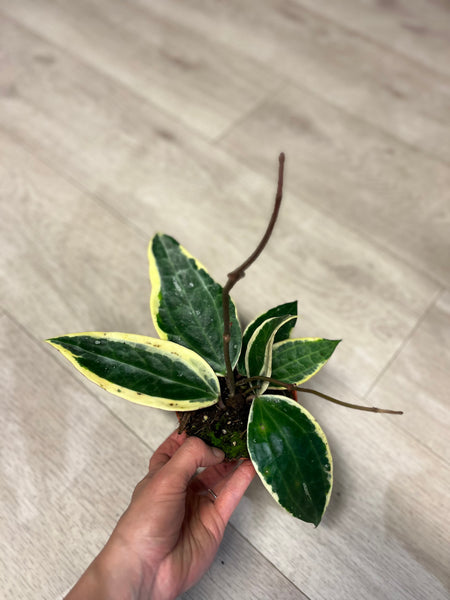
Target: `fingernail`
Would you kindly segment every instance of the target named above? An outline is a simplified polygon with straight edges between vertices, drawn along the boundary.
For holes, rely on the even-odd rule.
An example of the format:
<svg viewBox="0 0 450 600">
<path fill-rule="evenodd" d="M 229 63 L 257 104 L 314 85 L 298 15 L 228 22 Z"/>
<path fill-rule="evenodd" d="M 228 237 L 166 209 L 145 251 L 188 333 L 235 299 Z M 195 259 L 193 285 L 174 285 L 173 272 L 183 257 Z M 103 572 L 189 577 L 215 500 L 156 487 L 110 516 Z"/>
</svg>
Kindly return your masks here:
<svg viewBox="0 0 450 600">
<path fill-rule="evenodd" d="M 225 457 L 225 453 L 220 449 L 215 447 L 212 447 L 212 451 L 214 455 L 218 458 L 224 459 L 223 458 Z"/>
</svg>

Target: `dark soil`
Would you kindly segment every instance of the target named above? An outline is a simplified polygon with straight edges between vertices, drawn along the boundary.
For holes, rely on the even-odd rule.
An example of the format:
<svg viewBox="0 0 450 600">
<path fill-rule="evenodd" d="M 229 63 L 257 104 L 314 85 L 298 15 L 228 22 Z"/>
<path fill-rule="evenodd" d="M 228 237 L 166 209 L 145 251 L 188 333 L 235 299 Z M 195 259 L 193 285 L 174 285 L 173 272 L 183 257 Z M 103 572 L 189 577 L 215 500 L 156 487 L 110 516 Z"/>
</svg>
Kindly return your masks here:
<svg viewBox="0 0 450 600">
<path fill-rule="evenodd" d="M 225 378 L 219 377 L 221 396 L 226 408 L 220 408 L 218 404 L 202 409 L 178 413 L 180 421 L 179 428 L 179 433 L 186 431 L 189 436 L 197 436 L 209 445 L 220 448 L 225 452 L 226 460 L 232 461 L 241 458 L 248 458 L 247 441 L 246 431 L 252 396 L 246 398 L 238 393 L 231 402 Z"/>
<path fill-rule="evenodd" d="M 179 433 L 186 431 L 188 435 L 198 437 L 211 446 L 221 448 L 225 453 L 225 460 L 231 461 L 249 457 L 247 446 L 247 426 L 249 413 L 253 397 L 252 390 L 248 389 L 242 394 L 236 394 L 234 398 L 230 399 L 225 378 L 219 377 L 222 399 L 226 409 L 221 408 L 216 404 L 207 408 L 194 411 L 189 411 L 178 413 L 179 421 Z M 277 390 L 276 394 L 287 395 L 286 390 Z M 239 375 L 235 374 L 237 382 L 243 378 Z"/>
</svg>

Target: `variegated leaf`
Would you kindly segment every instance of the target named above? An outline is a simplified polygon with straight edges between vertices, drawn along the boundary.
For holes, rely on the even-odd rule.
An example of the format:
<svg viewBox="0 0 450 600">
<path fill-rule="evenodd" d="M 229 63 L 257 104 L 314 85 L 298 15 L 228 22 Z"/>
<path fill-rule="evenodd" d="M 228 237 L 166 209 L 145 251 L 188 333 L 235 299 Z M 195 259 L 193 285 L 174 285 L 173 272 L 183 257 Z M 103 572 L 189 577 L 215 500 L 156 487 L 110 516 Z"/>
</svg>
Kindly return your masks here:
<svg viewBox="0 0 450 600">
<path fill-rule="evenodd" d="M 257 472 L 264 485 L 277 502 L 290 513 L 296 517 L 317 526 L 320 522 L 330 498 L 332 486 L 332 459 L 327 440 L 321 428 L 309 412 L 294 401 L 282 396 L 265 395 L 254 398 L 249 416 L 247 443 L 250 457 Z"/>
<path fill-rule="evenodd" d="M 272 365 L 272 377 L 287 383 L 298 385 L 308 380 L 320 370 L 330 357 L 341 340 L 331 340 L 319 338 L 299 338 L 297 339 L 291 339 L 275 344 L 273 348 Z M 274 387 L 271 383 L 270 388 Z"/>
<path fill-rule="evenodd" d="M 172 411 L 180 411 L 193 410 L 213 405 L 218 401 L 220 390 L 218 379 L 209 365 L 193 351 L 172 342 L 143 336 L 123 333 L 87 332 L 67 335 L 46 340 L 57 349 L 84 375 L 90 380 L 111 393 L 136 403 Z"/>
<path fill-rule="evenodd" d="M 240 357 L 238 363 L 238 370 L 243 375 L 246 373 L 245 368 L 245 355 L 247 347 L 251 337 L 256 329 L 265 321 L 269 318 L 292 315 L 298 315 L 298 310 L 297 301 L 293 301 L 285 304 L 279 305 L 271 309 L 260 315 L 247 326 L 243 334 L 242 341 L 242 348 Z M 278 330 L 273 343 L 276 343 L 288 339 L 292 330 L 296 323 L 296 319 L 287 323 Z"/>
<path fill-rule="evenodd" d="M 277 332 L 283 326 L 296 319 L 295 315 L 284 316 L 269 318 L 256 328 L 248 343 L 245 359 L 246 374 L 250 377 L 255 376 L 259 376 L 270 377 L 271 373 L 273 343 Z M 269 384 L 265 381 L 255 382 L 254 387 L 258 394 L 262 394 L 267 388 Z"/>
<path fill-rule="evenodd" d="M 191 349 L 207 361 L 217 374 L 224 375 L 226 371 L 223 349 L 223 329 L 222 287 L 212 279 L 204 267 L 173 238 L 163 234 L 157 234 L 150 243 L 149 250 L 150 279 L 152 286 L 150 302 L 151 312 L 155 327 L 161 338 L 169 340 Z M 230 353 L 233 368 L 238 360 L 241 346 L 241 331 L 234 303 L 230 300 L 230 312 L 231 332 Z"/>
</svg>

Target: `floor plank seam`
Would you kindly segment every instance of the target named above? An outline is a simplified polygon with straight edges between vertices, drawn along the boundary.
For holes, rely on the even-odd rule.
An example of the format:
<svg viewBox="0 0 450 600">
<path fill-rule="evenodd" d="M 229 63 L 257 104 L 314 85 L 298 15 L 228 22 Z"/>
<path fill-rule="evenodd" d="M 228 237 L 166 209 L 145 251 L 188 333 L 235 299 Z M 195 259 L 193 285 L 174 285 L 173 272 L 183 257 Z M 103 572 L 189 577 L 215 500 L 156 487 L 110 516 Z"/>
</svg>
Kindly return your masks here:
<svg viewBox="0 0 450 600">
<path fill-rule="evenodd" d="M 243 326 L 253 305 L 257 314 L 298 290 L 297 276 L 283 281 L 283 256 L 294 274 L 309 268 L 302 304 L 313 304 L 327 281 L 329 286 L 307 321 L 326 321 L 352 343 L 343 349 L 347 359 L 341 369 L 333 361 L 312 385 L 350 402 L 405 411 L 403 417 L 346 410 L 304 397 L 305 408 L 318 414 L 333 451 L 335 486 L 320 528 L 292 517 L 256 476 L 227 526 L 225 536 L 201 581 L 179 597 L 188 600 L 317 600 L 365 598 L 372 600 L 448 600 L 449 581 L 445 543 L 450 531 L 450 457 L 448 443 L 450 367 L 450 301 L 447 185 L 450 175 L 446 104 L 450 97 L 450 70 L 446 58 L 450 5 L 440 0 L 348 0 L 339 7 L 307 0 L 268 0 L 257 17 L 234 0 L 228 3 L 132 0 L 127 9 L 119 0 L 82 0 L 75 8 L 69 0 L 0 0 L 5 68 L 0 74 L 0 100 L 5 113 L 0 121 L 4 254 L 0 322 L 3 327 L 3 488 L 0 497 L 4 518 L 5 595 L 14 600 L 52 595 L 62 600 L 111 534 L 156 449 L 178 425 L 174 413 L 136 405 L 103 390 L 77 370 L 44 340 L 72 328 L 142 330 L 155 336 L 148 310 L 149 281 L 135 261 L 147 263 L 145 252 L 153 230 L 176 229 L 190 249 L 212 231 L 234 232 L 234 252 L 244 254 L 262 218 L 253 197 L 271 204 L 277 148 L 287 153 L 286 206 L 275 233 L 281 244 L 268 269 L 282 287 L 259 283 L 239 291 Z M 211 267 L 227 260 L 214 244 L 210 253 Z M 244 204 L 256 218 L 238 221 Z M 138 293 L 143 305 L 129 311 Z M 105 259 L 111 276 L 101 278 Z M 302 475 L 294 483 L 301 493 Z"/>
<path fill-rule="evenodd" d="M 61 171 L 55 170 L 55 165 L 42 158 L 39 152 L 39 149 L 32 146 L 12 132 L 0 125 L 0 131 L 2 131 L 36 160 L 54 173 L 56 177 L 60 178 L 88 197 L 99 206 L 104 209 L 121 222 L 125 224 L 148 240 L 149 234 L 142 229 L 103 199 L 99 194 L 92 191 L 87 188 L 63 168 Z M 432 275 L 422 267 L 408 261 L 394 249 L 381 243 L 373 236 L 366 232 L 365 239 L 374 247 L 391 256 L 396 260 L 404 264 L 420 275 L 426 278 L 432 283 L 438 287 L 443 289 L 443 284 L 439 279 Z M 338 224 L 361 238 L 361 232 L 356 228 L 350 225 L 345 219 L 341 219 L 338 212 L 332 212 L 329 210 L 313 206 L 313 208 L 326 216 L 335 220 Z M 244 158 L 240 164 L 243 165 L 252 172 L 260 176 L 268 178 Z M 235 156 L 220 147 L 220 151 L 234 160 L 238 160 Z M 311 205 L 308 200 L 302 199 L 306 204 Z M 301 198 L 301 193 L 293 192 L 297 195 Z"/>
<path fill-rule="evenodd" d="M 377 133 L 381 133 L 384 137 L 395 142 L 396 144 L 400 145 L 421 157 L 437 162 L 447 168 L 450 168 L 450 162 L 442 157 L 427 150 L 424 150 L 419 146 L 395 135 L 389 130 L 368 120 L 359 114 L 354 113 L 341 106 L 334 103 L 327 97 L 321 96 L 318 92 L 291 80 L 290 85 L 298 90 L 305 91 L 319 101 L 329 106 L 338 111 L 353 121 L 362 124 L 369 129 Z"/>
<path fill-rule="evenodd" d="M 450 469 L 450 461 L 445 458 L 427 445 L 421 444 L 417 437 L 414 436 L 408 429 L 402 428 L 401 431 L 403 434 L 407 435 L 409 439 L 414 441 L 416 444 L 420 445 L 421 452 L 430 454 L 435 461 L 439 461 L 446 469 Z"/>
<path fill-rule="evenodd" d="M 438 301 L 446 292 L 445 288 L 442 287 L 436 291 L 431 300 L 408 333 L 403 339 L 388 361 L 369 387 L 367 391 L 364 393 L 363 398 L 366 401 L 386 372 L 394 363 L 404 348 L 421 325 L 432 309 Z"/>
<path fill-rule="evenodd" d="M 66 368 L 64 363 L 60 363 L 57 356 L 47 348 L 43 348 L 42 351 L 45 351 L 52 360 L 66 371 L 75 382 L 82 385 L 86 392 L 108 412 L 113 418 L 117 422 L 129 433 L 149 450 L 147 460 L 156 449 L 151 447 L 146 441 L 125 422 L 105 403 L 101 399 L 97 397 L 93 391 L 89 389 L 89 382 L 85 382 L 77 378 L 72 368 Z M 235 533 L 251 547 L 257 555 L 261 556 L 273 569 L 277 573 L 290 584 L 289 585 L 296 589 L 305 596 L 305 600 L 311 599 L 300 589 L 281 571 L 272 563 L 270 559 L 263 554 L 259 548 L 255 547 L 231 522 L 226 526 L 233 529 Z M 3 317 L 7 318 L 13 322 L 23 333 L 28 338 L 35 344 L 41 342 L 34 335 L 30 333 L 24 325 L 19 321 L 8 311 L 4 311 Z"/>
<path fill-rule="evenodd" d="M 404 265 L 413 271 L 418 275 L 426 279 L 437 288 L 443 289 L 445 285 L 435 274 L 431 274 L 424 267 L 412 262 L 408 260 L 394 248 L 390 246 L 385 242 L 379 240 L 373 235 L 367 231 L 363 233 L 357 228 L 349 223 L 344 217 L 341 217 L 339 211 L 334 212 L 330 209 L 316 206 L 302 196 L 301 191 L 295 190 L 290 190 L 289 183 L 285 183 L 285 189 L 298 198 L 313 209 L 331 220 L 335 221 L 339 226 L 361 239 L 364 238 L 364 244 L 369 244 L 375 249 L 379 250 L 382 254 L 386 254 L 396 261 Z M 269 182 L 267 175 L 243 156 L 240 163 L 255 174 L 265 178 Z M 236 158 L 227 151 L 228 157 Z M 285 161 L 289 161 L 289 156 L 287 156 Z"/>
<path fill-rule="evenodd" d="M 309 596 L 302 590 L 279 569 L 269 558 L 265 556 L 263 552 L 259 549 L 247 538 L 233 525 L 230 522 L 226 527 L 232 527 L 243 540 L 259 555 L 263 557 L 265 561 L 269 563 L 272 568 L 284 579 L 293 587 L 306 597 L 302 600 L 312 600 L 310 596 Z M 269 497 L 266 501 L 270 501 Z"/>
<path fill-rule="evenodd" d="M 231 133 L 242 123 L 253 114 L 274 98 L 274 94 L 282 95 L 283 90 L 291 86 L 293 84 L 286 78 L 280 75 L 280 79 L 275 87 L 269 91 L 250 108 L 238 117 L 225 129 L 215 137 L 208 141 L 227 155 L 231 156 L 234 160 L 238 160 L 234 155 L 230 155 L 228 151 L 221 147 L 222 141 Z"/>
<path fill-rule="evenodd" d="M 383 132 L 386 136 L 403 144 L 408 148 L 429 158 L 437 161 L 449 168 L 450 162 L 442 158 L 437 154 L 433 154 L 422 150 L 420 146 L 415 145 L 393 135 L 391 131 L 378 126 L 334 103 L 326 97 L 320 95 L 313 90 L 291 79 L 284 75 L 273 70 L 274 77 L 279 76 L 283 79 L 279 82 L 285 86 L 289 84 L 305 91 L 348 116 L 378 131 Z M 419 67 L 429 71 L 438 77 L 441 77 L 450 79 L 450 75 L 432 69 L 427 65 L 423 65 L 391 48 L 378 43 L 370 38 L 367 38 L 355 30 L 345 27 L 330 18 L 302 5 L 302 9 L 317 18 L 331 23 L 338 28 L 348 32 L 363 40 L 367 43 L 382 48 L 387 52 L 395 54 Z M 207 141 L 218 144 L 238 125 L 254 112 L 272 97 L 277 88 L 267 93 L 265 97 L 256 102 L 254 107 L 238 118 L 223 131 L 213 138 L 207 138 Z M 265 64 L 259 60 L 251 58 L 261 65 Z M 133 6 L 137 6 L 134 1 Z M 177 23 L 172 20 L 172 24 Z M 138 6 L 139 10 L 143 8 Z"/>
<path fill-rule="evenodd" d="M 354 114 L 339 106 L 307 87 L 282 77 L 281 82 L 266 94 L 247 111 L 239 117 L 217 136 L 211 138 L 177 120 L 177 126 L 193 134 L 203 141 L 217 147 L 226 154 L 237 160 L 220 146 L 222 142 L 238 125 L 244 121 L 273 97 L 274 92 L 281 83 L 284 89 L 290 86 L 306 92 L 327 105 L 356 121 L 361 123 L 375 131 L 380 132 L 386 137 L 416 153 L 438 162 L 447 168 L 450 168 L 450 163 L 434 154 L 424 151 L 418 146 L 409 143 L 358 115 Z M 21 22 L 0 10 L 0 14 L 31 35 L 36 37 L 78 62 L 94 73 L 100 74 L 106 81 L 110 81 L 116 86 L 149 105 L 157 111 L 173 120 L 173 116 L 151 102 L 147 97 L 137 93 L 134 89 L 101 70 L 97 69 L 92 65 L 61 46 L 50 40 Z M 112 211 L 112 207 L 99 198 L 102 205 Z M 116 212 L 123 221 L 124 218 L 120 213 Z M 23 146 L 30 147 L 22 141 Z M 48 166 L 52 166 L 47 163 L 40 158 Z M 75 181 L 70 175 L 71 181 Z M 89 195 L 95 195 L 88 191 Z M 132 224 L 130 220 L 125 222 Z M 12 133 L 7 133 L 13 137 Z"/>
<path fill-rule="evenodd" d="M 320 102 L 344 115 L 353 121 L 361 124 L 375 132 L 382 135 L 389 140 L 393 140 L 396 144 L 400 145 L 421 157 L 423 157 L 436 162 L 448 169 L 450 168 L 450 162 L 436 154 L 424 150 L 419 146 L 395 135 L 389 130 L 368 120 L 359 114 L 354 113 L 339 105 L 334 103 L 327 97 L 321 95 L 314 90 L 291 79 L 285 79 L 285 83 L 284 88 L 291 88 L 310 95 Z M 235 126 L 243 122 L 255 112 L 273 99 L 273 91 L 272 96 L 268 93 L 266 97 L 259 102 L 255 108 L 237 120 L 219 136 L 213 140 L 215 144 L 220 145 L 225 139 L 230 134 L 235 130 Z M 283 94 L 280 91 L 278 95 Z"/>
<path fill-rule="evenodd" d="M 296 3 L 301 6 L 302 9 L 316 18 L 330 23 L 336 27 L 349 34 L 360 39 L 373 46 L 381 49 L 385 52 L 396 55 L 415 66 L 422 68 L 435 75 L 446 79 L 450 79 L 450 74 L 434 68 L 427 64 L 419 61 L 415 58 L 405 53 L 385 44 L 378 40 L 350 27 L 346 26 L 329 16 L 313 10 L 309 6 L 305 6 L 300 0 L 296 0 Z"/>
</svg>

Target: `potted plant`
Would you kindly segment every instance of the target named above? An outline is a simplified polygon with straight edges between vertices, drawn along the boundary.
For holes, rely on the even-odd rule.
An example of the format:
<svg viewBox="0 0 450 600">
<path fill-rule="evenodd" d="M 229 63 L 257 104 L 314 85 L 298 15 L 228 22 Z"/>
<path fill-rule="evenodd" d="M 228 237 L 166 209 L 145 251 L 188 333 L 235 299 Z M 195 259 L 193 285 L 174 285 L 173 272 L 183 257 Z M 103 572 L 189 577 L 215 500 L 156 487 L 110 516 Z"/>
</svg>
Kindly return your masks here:
<svg viewBox="0 0 450 600">
<path fill-rule="evenodd" d="M 271 308 L 251 322 L 242 333 L 235 306 L 228 293 L 263 250 L 274 228 L 282 198 L 284 157 L 281 153 L 279 160 L 278 184 L 274 210 L 265 234 L 257 248 L 245 262 L 229 274 L 227 282 L 223 288 L 211 278 L 206 269 L 173 238 L 164 234 L 155 234 L 149 245 L 150 280 L 152 285 L 150 303 L 152 318 L 160 339 L 126 333 L 90 332 L 70 334 L 46 340 L 56 348 L 86 377 L 104 389 L 129 401 L 178 413 L 180 430 L 199 437 L 209 444 L 224 449 L 228 461 L 249 457 L 266 488 L 279 504 L 297 518 L 318 525 L 329 501 L 332 487 L 332 458 L 325 434 L 311 414 L 291 396 L 297 390 L 313 393 L 343 405 L 378 412 L 395 412 L 368 407 L 352 405 L 300 386 L 318 372 L 332 355 L 339 341 L 320 338 L 290 338 L 297 316 L 297 302 L 290 302 Z"/>
</svg>

